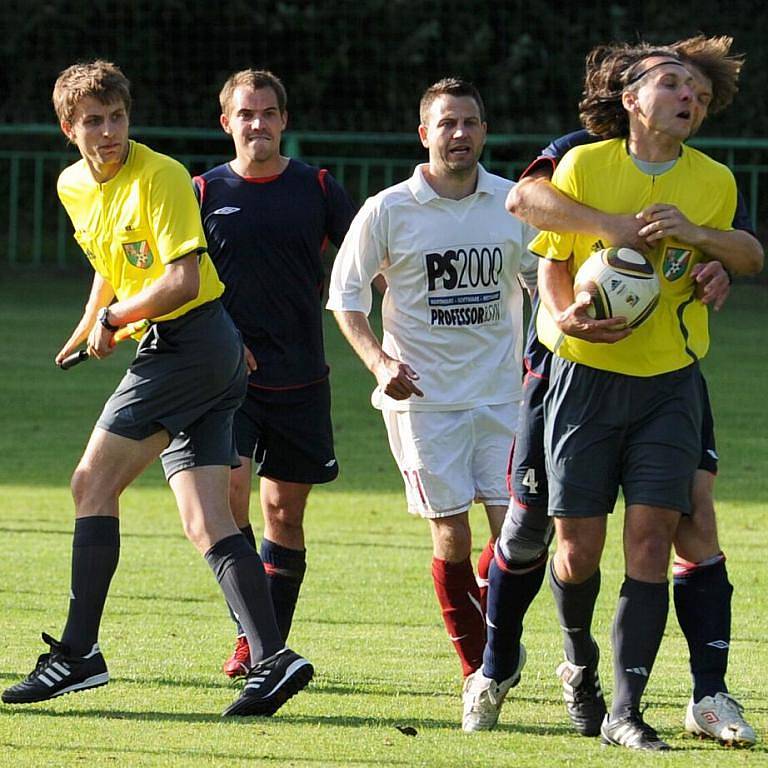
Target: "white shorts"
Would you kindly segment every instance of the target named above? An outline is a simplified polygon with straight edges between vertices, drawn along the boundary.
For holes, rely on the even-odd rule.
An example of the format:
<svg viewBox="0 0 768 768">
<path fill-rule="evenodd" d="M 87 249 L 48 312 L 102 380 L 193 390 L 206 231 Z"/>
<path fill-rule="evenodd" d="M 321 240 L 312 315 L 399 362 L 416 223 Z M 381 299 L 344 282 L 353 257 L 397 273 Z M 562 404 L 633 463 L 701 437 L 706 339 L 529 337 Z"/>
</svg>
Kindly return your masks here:
<svg viewBox="0 0 768 768">
<path fill-rule="evenodd" d="M 519 403 L 515 402 L 454 411 L 382 411 L 392 452 L 404 479 L 409 512 L 427 518 L 447 517 L 465 512 L 475 500 L 491 506 L 507 506 L 510 495 L 507 483 L 510 455 L 518 417 Z"/>
</svg>

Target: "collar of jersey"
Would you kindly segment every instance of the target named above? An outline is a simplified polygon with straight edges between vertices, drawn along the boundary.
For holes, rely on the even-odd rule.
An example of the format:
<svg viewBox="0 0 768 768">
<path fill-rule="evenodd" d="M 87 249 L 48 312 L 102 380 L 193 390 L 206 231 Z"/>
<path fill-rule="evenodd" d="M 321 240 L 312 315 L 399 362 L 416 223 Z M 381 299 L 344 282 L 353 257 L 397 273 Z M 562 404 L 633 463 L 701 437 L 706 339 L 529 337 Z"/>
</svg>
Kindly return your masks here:
<svg viewBox="0 0 768 768">
<path fill-rule="evenodd" d="M 288 169 L 292 162 L 289 158 L 289 162 L 281 172 L 270 176 L 260 177 L 253 177 L 241 175 L 233 169 L 230 163 L 226 163 L 231 174 L 244 181 L 254 184 L 261 184 L 270 183 L 280 178 Z"/>
<path fill-rule="evenodd" d="M 408 183 L 408 185 L 414 197 L 418 203 L 424 204 L 440 197 L 430 185 L 426 181 L 422 172 L 422 168 L 427 164 L 420 164 L 416 166 L 413 174 Z M 495 188 L 487 171 L 478 162 L 478 178 L 475 193 L 479 193 L 494 194 Z"/>
</svg>

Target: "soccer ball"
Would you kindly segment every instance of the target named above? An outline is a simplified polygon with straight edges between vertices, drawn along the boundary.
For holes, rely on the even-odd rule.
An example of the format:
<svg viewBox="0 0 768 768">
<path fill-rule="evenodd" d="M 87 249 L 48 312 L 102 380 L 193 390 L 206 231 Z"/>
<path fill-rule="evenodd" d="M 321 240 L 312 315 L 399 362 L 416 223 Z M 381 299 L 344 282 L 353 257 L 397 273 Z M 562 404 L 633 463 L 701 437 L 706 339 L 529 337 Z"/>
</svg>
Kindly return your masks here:
<svg viewBox="0 0 768 768">
<path fill-rule="evenodd" d="M 624 247 L 611 247 L 594 252 L 580 267 L 574 279 L 574 295 L 586 290 L 593 298 L 586 312 L 595 319 L 605 319 L 613 317 L 625 317 L 628 327 L 635 328 L 644 322 L 652 313 L 658 304 L 660 291 L 659 281 L 652 265 L 644 255 L 632 249 Z"/>
</svg>

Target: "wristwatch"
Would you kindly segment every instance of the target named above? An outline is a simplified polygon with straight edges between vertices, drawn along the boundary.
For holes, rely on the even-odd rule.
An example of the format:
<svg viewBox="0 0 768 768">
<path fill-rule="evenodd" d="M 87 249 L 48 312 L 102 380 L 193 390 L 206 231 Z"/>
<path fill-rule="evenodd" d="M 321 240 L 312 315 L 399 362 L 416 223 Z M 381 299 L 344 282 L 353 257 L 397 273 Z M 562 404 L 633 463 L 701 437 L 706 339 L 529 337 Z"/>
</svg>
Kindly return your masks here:
<svg viewBox="0 0 768 768">
<path fill-rule="evenodd" d="M 104 328 L 112 333 L 114 333 L 119 330 L 119 326 L 112 325 L 109 320 L 109 307 L 104 306 L 98 311 L 97 318 L 98 321 Z"/>
</svg>

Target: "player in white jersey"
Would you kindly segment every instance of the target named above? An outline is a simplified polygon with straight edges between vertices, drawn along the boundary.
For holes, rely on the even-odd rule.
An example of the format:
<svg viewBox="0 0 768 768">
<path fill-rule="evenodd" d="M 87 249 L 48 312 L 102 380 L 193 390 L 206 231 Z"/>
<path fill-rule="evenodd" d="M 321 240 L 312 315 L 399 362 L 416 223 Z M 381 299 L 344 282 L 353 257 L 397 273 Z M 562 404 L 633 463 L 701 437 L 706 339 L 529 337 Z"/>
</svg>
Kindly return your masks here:
<svg viewBox="0 0 768 768">
<path fill-rule="evenodd" d="M 429 152 L 429 162 L 416 168 L 413 176 L 368 200 L 354 220 L 334 263 L 328 304 L 350 344 L 378 380 L 372 403 L 382 411 L 392 452 L 404 479 L 409 511 L 429 519 L 433 543 L 432 574 L 445 625 L 459 655 L 466 679 L 481 665 L 485 629 L 481 595 L 470 558 L 472 543 L 468 511 L 474 500 L 485 504 L 492 537 L 497 537 L 509 497 L 506 474 L 521 394 L 523 275 L 530 289 L 535 285 L 536 263 L 525 247 L 533 230 L 505 212 L 504 200 L 513 183 L 485 171 L 478 163 L 486 138 L 484 106 L 476 87 L 464 81 L 446 78 L 428 88 L 421 100 L 419 137 Z M 371 308 L 371 281 L 381 274 L 389 285 L 383 301 L 383 342 L 373 334 L 367 318 Z"/>
</svg>

